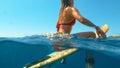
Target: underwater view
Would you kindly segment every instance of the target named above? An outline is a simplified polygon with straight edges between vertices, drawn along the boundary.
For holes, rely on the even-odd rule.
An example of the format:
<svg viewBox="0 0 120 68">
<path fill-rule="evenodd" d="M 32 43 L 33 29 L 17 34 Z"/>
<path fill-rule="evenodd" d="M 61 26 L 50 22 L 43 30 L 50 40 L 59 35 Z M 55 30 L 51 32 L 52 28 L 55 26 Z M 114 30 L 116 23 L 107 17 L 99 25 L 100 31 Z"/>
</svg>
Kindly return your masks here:
<svg viewBox="0 0 120 68">
<path fill-rule="evenodd" d="M 0 68 L 54 68 L 120 68 L 120 31 L 117 29 L 120 29 L 120 23 L 118 23 L 120 19 L 120 0 L 0 0 Z M 67 50 L 71 50 L 69 49 L 76 49 L 76 51 L 72 52 L 68 54 Z M 55 47 L 59 49 L 60 48 L 63 50 L 59 51 L 55 50 Z M 98 38 L 84 38 L 86 37 L 100 37 Z M 105 36 L 110 36 L 107 38 L 100 38 L 103 37 L 107 37 Z M 53 62 L 49 61 L 52 57 Z M 45 62 L 44 63 L 39 64 L 39 61 L 40 62 Z M 48 60 L 49 62 L 50 63 L 44 61 Z M 83 37 L 77 37 L 79 36 L 85 36 Z M 56 61 L 55 58 L 59 58 Z M 65 60 L 64 64 L 62 62 Z M 64 34 L 64 33 L 68 33 L 69 34 Z M 36 67 L 32 66 L 35 65 Z M 60 53 L 60 55 L 57 54 Z"/>
<path fill-rule="evenodd" d="M 22 68 L 26 65 L 33 62 L 38 60 L 51 53 L 55 51 L 52 46 L 52 42 L 57 42 L 55 41 L 62 40 L 64 42 L 64 46 L 67 48 L 75 47 L 80 49 L 76 52 L 72 54 L 66 58 L 66 63 L 61 65 L 60 60 L 59 60 L 52 64 L 51 63 L 51 68 L 85 68 L 86 62 L 85 63 L 85 58 L 86 54 L 85 53 L 86 51 L 90 51 L 94 53 L 94 60 L 95 58 L 94 68 L 120 68 L 120 39 L 118 38 L 108 38 L 104 39 L 100 38 L 101 39 L 85 38 L 74 37 L 70 38 L 62 38 L 58 36 L 50 37 L 48 37 L 44 35 L 33 35 L 35 36 L 18 37 L 10 37 L 12 38 L 5 37 L 1 37 L 0 40 L 0 68 Z M 49 68 L 49 66 L 45 66 L 44 68 Z M 72 45 L 68 44 L 71 43 L 72 43 Z"/>
</svg>

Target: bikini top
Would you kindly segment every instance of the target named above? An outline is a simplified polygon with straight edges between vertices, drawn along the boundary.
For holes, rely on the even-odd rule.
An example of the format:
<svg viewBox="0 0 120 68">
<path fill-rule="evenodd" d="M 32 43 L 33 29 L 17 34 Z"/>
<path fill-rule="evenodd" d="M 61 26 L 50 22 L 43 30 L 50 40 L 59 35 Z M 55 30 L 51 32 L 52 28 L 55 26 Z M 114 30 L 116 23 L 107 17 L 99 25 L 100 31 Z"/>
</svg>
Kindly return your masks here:
<svg viewBox="0 0 120 68">
<path fill-rule="evenodd" d="M 66 25 L 73 26 L 75 23 L 75 19 L 74 19 L 69 23 L 62 23 L 58 22 L 56 26 L 57 30 L 58 31 L 59 31 L 60 25 Z"/>
<path fill-rule="evenodd" d="M 58 22 L 56 26 L 57 29 L 60 28 L 60 25 L 66 25 L 73 26 L 75 24 L 75 20 L 74 18 L 71 22 L 67 23 L 62 23 Z"/>
</svg>

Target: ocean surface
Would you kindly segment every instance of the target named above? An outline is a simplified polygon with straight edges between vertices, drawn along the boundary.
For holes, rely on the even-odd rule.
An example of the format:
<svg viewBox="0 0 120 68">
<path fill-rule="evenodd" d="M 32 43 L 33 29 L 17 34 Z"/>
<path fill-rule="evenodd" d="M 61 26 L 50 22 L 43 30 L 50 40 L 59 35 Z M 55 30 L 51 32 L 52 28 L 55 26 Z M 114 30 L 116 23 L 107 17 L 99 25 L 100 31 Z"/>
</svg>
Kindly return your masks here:
<svg viewBox="0 0 120 68">
<path fill-rule="evenodd" d="M 55 51 L 52 46 L 53 46 L 52 43 L 58 44 L 58 46 L 64 46 L 65 48 L 74 47 L 79 48 L 79 51 L 71 55 L 66 58 L 66 64 L 61 64 L 60 61 L 58 61 L 52 64 L 51 67 L 52 68 L 85 68 L 85 63 L 86 51 L 90 51 L 94 53 L 94 60 L 95 58 L 94 68 L 120 68 L 120 39 L 118 38 L 106 38 L 102 39 L 102 38 L 97 39 L 91 38 L 86 38 L 73 36 L 65 37 L 64 38 L 60 36 L 54 36 L 54 37 L 50 35 L 32 35 L 34 36 L 18 37 L 0 37 L 0 68 L 22 68 L 26 65 L 35 61 L 36 61 L 50 53 Z M 59 43 L 60 40 L 63 43 Z M 44 67 L 47 68 L 48 68 L 48 66 Z M 58 43 L 55 43 L 56 42 Z"/>
</svg>

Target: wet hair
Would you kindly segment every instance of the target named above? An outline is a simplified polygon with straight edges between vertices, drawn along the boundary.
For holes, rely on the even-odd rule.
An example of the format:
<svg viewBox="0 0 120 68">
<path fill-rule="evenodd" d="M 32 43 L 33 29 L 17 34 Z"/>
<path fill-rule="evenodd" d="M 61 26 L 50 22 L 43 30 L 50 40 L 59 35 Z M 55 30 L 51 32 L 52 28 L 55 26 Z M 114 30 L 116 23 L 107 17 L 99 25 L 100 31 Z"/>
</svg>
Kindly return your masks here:
<svg viewBox="0 0 120 68">
<path fill-rule="evenodd" d="M 72 0 L 62 0 L 62 2 L 65 7 L 70 6 L 71 6 L 71 2 L 70 1 Z"/>
<path fill-rule="evenodd" d="M 61 0 L 61 4 L 62 3 L 59 15 L 59 18 L 63 18 L 62 17 L 63 12 L 66 7 L 72 7 L 73 5 L 73 0 Z"/>
</svg>

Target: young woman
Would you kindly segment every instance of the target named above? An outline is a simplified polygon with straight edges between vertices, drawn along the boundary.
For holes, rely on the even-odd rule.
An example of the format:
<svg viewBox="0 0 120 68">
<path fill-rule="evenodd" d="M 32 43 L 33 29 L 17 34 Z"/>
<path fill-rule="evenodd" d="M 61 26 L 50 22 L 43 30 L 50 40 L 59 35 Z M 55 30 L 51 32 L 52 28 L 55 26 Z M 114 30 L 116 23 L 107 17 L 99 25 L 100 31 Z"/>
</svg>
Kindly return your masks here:
<svg viewBox="0 0 120 68">
<path fill-rule="evenodd" d="M 81 15 L 77 8 L 74 7 L 74 0 L 61 0 L 61 7 L 59 15 L 58 21 L 56 26 L 58 34 L 59 33 L 65 33 L 70 34 L 71 31 L 74 24 L 75 24 L 76 20 L 77 20 L 84 25 L 95 28 L 96 30 L 96 32 L 84 32 L 76 33 L 77 36 L 80 36 L 90 38 L 105 38 L 106 37 L 105 33 L 107 32 L 108 28 L 108 26 L 106 25 L 101 28 L 97 26 Z M 90 52 L 86 52 L 87 55 L 85 56 L 90 56 L 86 58 L 88 63 L 94 63 L 93 55 L 94 54 Z M 61 48 L 57 46 L 54 46 L 54 49 L 59 50 L 61 50 Z"/>
<path fill-rule="evenodd" d="M 61 5 L 62 3 L 61 7 L 58 20 L 56 27 L 57 28 L 57 32 L 62 32 L 70 34 L 71 31 L 73 26 L 74 25 L 76 20 L 77 20 L 81 23 L 87 26 L 92 27 L 96 29 L 96 32 L 85 32 L 77 33 L 78 36 L 89 37 L 95 38 L 98 37 L 106 37 L 105 33 L 106 31 L 107 30 L 102 30 L 97 26 L 81 15 L 79 11 L 74 7 L 74 1 L 72 0 L 61 0 Z"/>
</svg>

